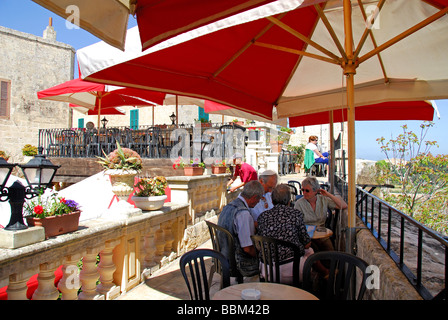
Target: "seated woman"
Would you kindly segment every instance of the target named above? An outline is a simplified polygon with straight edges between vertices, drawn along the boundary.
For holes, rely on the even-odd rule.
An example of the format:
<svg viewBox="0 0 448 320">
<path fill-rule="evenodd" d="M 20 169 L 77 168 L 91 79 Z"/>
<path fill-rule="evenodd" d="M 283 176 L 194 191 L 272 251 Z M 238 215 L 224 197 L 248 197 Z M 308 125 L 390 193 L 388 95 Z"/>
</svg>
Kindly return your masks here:
<svg viewBox="0 0 448 320">
<path fill-rule="evenodd" d="M 327 173 L 328 171 L 328 167 L 329 161 L 328 156 L 328 152 L 320 153 L 320 152 L 317 146 L 318 141 L 318 137 L 313 135 L 309 137 L 309 141 L 305 148 L 305 153 L 307 154 L 308 152 L 313 154 L 313 158 L 309 159 L 305 159 L 306 164 L 304 166 L 309 168 L 315 163 L 322 163 L 326 165 L 327 166 L 326 171 Z"/>
<path fill-rule="evenodd" d="M 303 197 L 296 201 L 294 208 L 299 210 L 303 213 L 305 225 L 314 225 L 318 227 L 325 227 L 325 223 L 327 218 L 327 214 L 328 210 L 339 209 L 343 209 L 347 208 L 347 205 L 343 199 L 335 196 L 323 189 L 321 189 L 318 180 L 314 177 L 306 177 L 302 183 L 302 187 Z M 330 238 L 325 238 L 321 239 L 312 239 L 312 246 L 315 251 L 329 251 L 334 250 L 334 248 Z"/>
<path fill-rule="evenodd" d="M 303 218 L 303 213 L 289 206 L 290 196 L 290 190 L 285 184 L 280 184 L 272 190 L 272 201 L 274 205 L 272 209 L 262 212 L 258 218 L 258 229 L 257 234 L 268 237 L 279 239 L 290 242 L 298 246 L 301 252 L 300 267 L 301 272 L 303 269 L 303 265 L 307 257 L 315 252 L 310 248 L 311 240 L 307 232 Z M 279 260 L 283 262 L 280 267 L 280 273 L 281 283 L 288 284 L 293 284 L 293 253 L 291 249 L 287 248 L 281 248 Z M 265 268 L 261 268 L 262 274 Z M 301 273 L 299 279 L 301 280 Z"/>
</svg>

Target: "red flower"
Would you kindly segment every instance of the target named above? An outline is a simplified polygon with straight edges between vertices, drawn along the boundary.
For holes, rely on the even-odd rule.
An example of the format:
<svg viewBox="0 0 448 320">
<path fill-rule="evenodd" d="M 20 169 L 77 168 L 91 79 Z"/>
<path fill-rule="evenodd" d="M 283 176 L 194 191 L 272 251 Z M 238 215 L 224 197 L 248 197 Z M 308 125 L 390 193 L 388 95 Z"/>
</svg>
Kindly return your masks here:
<svg viewBox="0 0 448 320">
<path fill-rule="evenodd" d="M 66 201 L 65 198 L 61 198 L 60 201 L 60 203 L 64 203 L 65 205 Z"/>
<path fill-rule="evenodd" d="M 33 210 L 35 214 L 39 215 L 44 213 L 44 210 L 42 206 L 41 205 L 37 205 L 33 208 L 35 209 Z"/>
</svg>

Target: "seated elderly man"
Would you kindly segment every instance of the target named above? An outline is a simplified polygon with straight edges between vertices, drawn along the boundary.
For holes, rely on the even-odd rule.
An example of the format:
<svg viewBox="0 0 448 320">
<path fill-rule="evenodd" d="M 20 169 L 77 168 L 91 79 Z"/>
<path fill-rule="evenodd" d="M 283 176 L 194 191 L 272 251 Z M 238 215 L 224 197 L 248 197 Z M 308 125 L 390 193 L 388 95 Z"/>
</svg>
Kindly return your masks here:
<svg viewBox="0 0 448 320">
<path fill-rule="evenodd" d="M 277 184 L 278 176 L 276 172 L 272 170 L 264 170 L 259 176 L 259 181 L 263 187 L 265 192 L 263 196 L 259 202 L 255 207 L 251 209 L 252 215 L 255 221 L 256 222 L 260 214 L 265 211 L 274 207 L 271 196 L 272 191 Z"/>
<path fill-rule="evenodd" d="M 235 240 L 235 257 L 238 269 L 243 276 L 250 277 L 259 274 L 259 265 L 255 247 L 252 241 L 251 236 L 255 234 L 255 223 L 250 212 L 250 208 L 253 208 L 260 200 L 264 193 L 263 187 L 258 181 L 254 180 L 246 183 L 240 195 L 233 201 L 224 207 L 218 219 L 218 225 L 228 230 L 233 236 Z M 230 249 L 224 236 L 221 232 L 218 237 L 221 248 L 221 252 L 228 258 Z"/>
<path fill-rule="evenodd" d="M 272 209 L 265 211 L 258 216 L 258 229 L 257 234 L 290 242 L 298 246 L 301 252 L 300 270 L 303 270 L 303 265 L 306 259 L 309 255 L 313 254 L 313 250 L 310 248 L 311 244 L 311 240 L 308 234 L 303 218 L 303 214 L 299 211 L 289 206 L 290 198 L 290 189 L 284 184 L 280 184 L 272 190 L 272 199 L 274 206 Z M 279 252 L 281 264 L 280 268 L 281 282 L 287 284 L 293 284 L 293 253 L 291 249 L 287 248 L 281 248 Z"/>
</svg>

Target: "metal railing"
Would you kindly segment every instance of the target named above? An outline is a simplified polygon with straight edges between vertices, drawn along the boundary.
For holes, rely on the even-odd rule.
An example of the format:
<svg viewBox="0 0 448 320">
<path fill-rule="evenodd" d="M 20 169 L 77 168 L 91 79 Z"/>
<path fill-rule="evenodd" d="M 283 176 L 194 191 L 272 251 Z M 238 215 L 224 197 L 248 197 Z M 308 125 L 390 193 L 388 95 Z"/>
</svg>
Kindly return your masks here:
<svg viewBox="0 0 448 320">
<path fill-rule="evenodd" d="M 214 135 L 205 133 L 207 129 L 212 129 L 220 132 L 222 138 L 227 143 L 222 143 L 222 154 L 226 156 L 228 152 L 223 147 L 232 143 L 237 149 L 241 142 L 243 147 L 241 151 L 244 155 L 244 146 L 245 138 L 240 139 L 240 135 L 244 136 L 246 128 L 236 125 L 227 125 L 206 123 L 201 125 L 169 125 L 141 126 L 137 129 L 132 129 L 128 127 L 110 127 L 97 129 L 75 128 L 69 129 L 65 128 L 61 129 L 39 129 L 39 147 L 43 154 L 50 157 L 89 158 L 99 156 L 103 156 L 103 152 L 107 154 L 116 149 L 116 142 L 118 141 L 122 147 L 130 148 L 138 152 L 142 158 L 169 158 L 171 149 L 183 139 L 189 142 L 190 147 L 203 151 L 212 141 L 210 137 Z M 172 133 L 175 129 L 185 129 L 185 134 L 177 139 L 171 139 Z M 226 138 L 230 130 L 232 136 L 230 140 Z"/>
<path fill-rule="evenodd" d="M 382 200 L 361 188 L 357 187 L 356 198 L 356 211 L 358 216 L 392 259 L 424 300 L 435 299 L 447 299 L 446 285 L 448 278 L 448 238 L 434 231 Z M 345 200 L 347 200 L 347 183 L 335 174 L 335 185 Z"/>
</svg>

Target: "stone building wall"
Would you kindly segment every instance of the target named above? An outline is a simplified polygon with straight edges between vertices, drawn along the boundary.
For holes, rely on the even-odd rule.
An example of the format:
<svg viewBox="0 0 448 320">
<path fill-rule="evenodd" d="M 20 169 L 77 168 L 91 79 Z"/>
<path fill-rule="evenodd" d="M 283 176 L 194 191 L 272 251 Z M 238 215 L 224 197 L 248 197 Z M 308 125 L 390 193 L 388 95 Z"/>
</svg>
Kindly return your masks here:
<svg viewBox="0 0 448 320">
<path fill-rule="evenodd" d="M 9 162 L 23 162 L 23 156 L 21 150 L 25 144 L 31 144 L 38 147 L 38 135 L 39 129 L 48 128 L 60 128 L 72 126 L 68 103 L 37 100 L 37 92 L 69 80 L 73 78 L 74 57 L 75 51 L 73 47 L 55 40 L 55 32 L 48 27 L 45 38 L 21 32 L 0 26 L 0 79 L 10 81 L 10 106 L 9 117 L 0 119 L 0 149 L 6 152 L 10 157 Z"/>
</svg>

